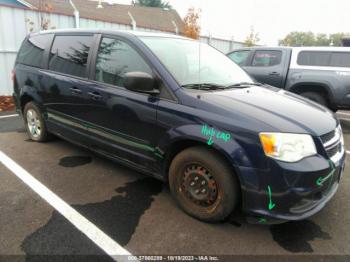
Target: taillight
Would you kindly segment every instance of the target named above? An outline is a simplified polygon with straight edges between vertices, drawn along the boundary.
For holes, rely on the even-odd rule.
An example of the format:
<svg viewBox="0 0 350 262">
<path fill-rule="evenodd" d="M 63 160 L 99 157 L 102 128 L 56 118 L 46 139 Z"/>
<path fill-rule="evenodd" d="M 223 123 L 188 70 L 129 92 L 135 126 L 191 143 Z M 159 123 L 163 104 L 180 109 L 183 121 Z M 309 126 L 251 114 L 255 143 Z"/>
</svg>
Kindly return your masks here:
<svg viewBox="0 0 350 262">
<path fill-rule="evenodd" d="M 16 71 L 12 70 L 11 75 L 12 82 L 15 83 L 15 76 L 16 78 L 15 72 Z"/>
</svg>

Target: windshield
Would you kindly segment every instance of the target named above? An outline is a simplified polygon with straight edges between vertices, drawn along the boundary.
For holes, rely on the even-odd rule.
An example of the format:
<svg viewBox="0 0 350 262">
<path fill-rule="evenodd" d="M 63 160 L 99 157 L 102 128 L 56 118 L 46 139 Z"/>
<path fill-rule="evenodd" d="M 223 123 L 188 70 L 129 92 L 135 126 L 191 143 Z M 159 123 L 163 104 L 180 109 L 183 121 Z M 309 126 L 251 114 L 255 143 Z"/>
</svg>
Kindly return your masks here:
<svg viewBox="0 0 350 262">
<path fill-rule="evenodd" d="M 227 86 L 244 82 L 250 82 L 254 81 L 247 75 L 247 73 L 222 53 L 206 44 L 191 40 L 160 37 L 139 37 L 152 51 L 160 60 L 181 86 L 189 86 L 206 84 L 207 85 Z"/>
</svg>

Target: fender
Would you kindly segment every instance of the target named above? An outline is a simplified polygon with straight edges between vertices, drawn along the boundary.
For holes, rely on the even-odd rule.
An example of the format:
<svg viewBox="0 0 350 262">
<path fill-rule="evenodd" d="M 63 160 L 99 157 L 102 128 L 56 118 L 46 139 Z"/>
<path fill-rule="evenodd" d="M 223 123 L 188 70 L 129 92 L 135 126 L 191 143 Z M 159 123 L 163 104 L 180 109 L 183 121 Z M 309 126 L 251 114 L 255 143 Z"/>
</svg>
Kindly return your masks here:
<svg viewBox="0 0 350 262">
<path fill-rule="evenodd" d="M 188 142 L 189 146 L 195 144 L 207 146 L 209 149 L 212 148 L 220 153 L 229 163 L 232 166 L 237 170 L 239 166 L 251 167 L 252 164 L 245 151 L 239 143 L 237 142 L 235 134 L 225 130 L 223 130 L 207 124 L 190 124 L 170 129 L 167 132 L 160 140 L 158 147 L 159 151 L 164 154 L 166 159 L 171 155 L 173 146 L 179 142 Z"/>
</svg>

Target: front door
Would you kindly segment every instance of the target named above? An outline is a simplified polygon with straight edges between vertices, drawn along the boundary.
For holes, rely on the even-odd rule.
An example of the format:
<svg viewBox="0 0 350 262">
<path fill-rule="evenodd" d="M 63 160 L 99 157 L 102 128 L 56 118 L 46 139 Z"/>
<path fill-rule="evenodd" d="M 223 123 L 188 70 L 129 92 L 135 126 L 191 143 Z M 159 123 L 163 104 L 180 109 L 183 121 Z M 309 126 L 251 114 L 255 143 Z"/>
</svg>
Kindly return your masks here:
<svg viewBox="0 0 350 262">
<path fill-rule="evenodd" d="M 283 77 L 283 71 L 284 67 L 281 65 L 282 61 L 282 51 L 278 50 L 256 50 L 254 54 L 252 59 L 251 64 L 243 67 L 246 71 L 249 74 L 255 78 L 259 82 L 271 85 L 277 87 L 282 87 Z"/>
<path fill-rule="evenodd" d="M 85 108 L 80 114 L 79 118 L 85 122 L 90 133 L 93 138 L 91 146 L 94 150 L 103 152 L 124 161 L 141 168 L 153 168 L 157 157 L 157 153 L 153 146 L 155 143 L 156 111 L 159 98 L 151 95 L 130 91 L 124 88 L 124 75 L 128 72 L 145 72 L 152 75 L 152 70 L 135 48 L 126 42 L 120 39 L 111 37 L 102 37 L 97 52 L 96 59 L 96 66 L 91 68 L 94 70 L 95 80 L 93 85 L 88 86 L 87 94 L 90 101 Z"/>
</svg>

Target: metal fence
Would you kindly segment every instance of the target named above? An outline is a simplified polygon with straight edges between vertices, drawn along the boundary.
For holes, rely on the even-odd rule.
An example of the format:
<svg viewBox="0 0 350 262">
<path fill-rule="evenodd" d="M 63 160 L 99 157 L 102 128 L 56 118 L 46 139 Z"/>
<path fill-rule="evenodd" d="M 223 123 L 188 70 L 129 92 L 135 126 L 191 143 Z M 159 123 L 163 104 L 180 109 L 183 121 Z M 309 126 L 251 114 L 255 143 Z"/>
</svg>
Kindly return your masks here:
<svg viewBox="0 0 350 262">
<path fill-rule="evenodd" d="M 237 49 L 243 47 L 244 45 L 243 43 L 234 41 L 232 40 L 227 40 L 209 37 L 205 36 L 201 36 L 200 41 L 208 44 L 214 47 L 222 52 L 226 54 L 235 49 Z"/>
<path fill-rule="evenodd" d="M 40 13 L 35 11 L 21 9 L 2 6 L 0 6 L 0 95 L 12 95 L 12 90 L 11 73 L 17 53 L 22 41 L 30 31 L 38 31 L 40 23 Z M 132 30 L 132 24 L 128 25 L 118 24 L 83 18 L 80 18 L 80 28 L 97 28 L 123 30 Z M 49 28 L 61 29 L 68 28 L 74 28 L 74 16 L 69 16 L 49 13 L 47 14 L 42 14 L 50 21 Z M 241 46 L 240 43 L 218 39 L 205 37 L 201 37 L 201 41 L 209 44 L 226 53 L 235 48 Z M 161 31 L 138 27 L 137 30 L 144 31 L 161 32 Z"/>
</svg>

